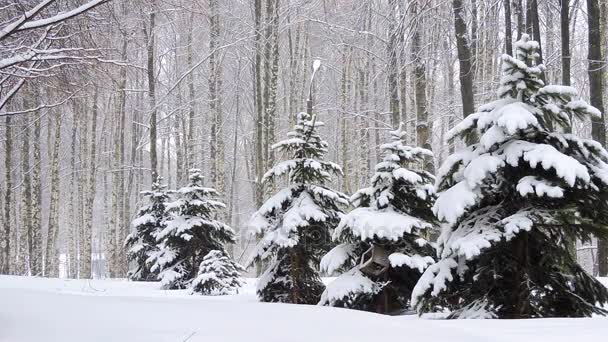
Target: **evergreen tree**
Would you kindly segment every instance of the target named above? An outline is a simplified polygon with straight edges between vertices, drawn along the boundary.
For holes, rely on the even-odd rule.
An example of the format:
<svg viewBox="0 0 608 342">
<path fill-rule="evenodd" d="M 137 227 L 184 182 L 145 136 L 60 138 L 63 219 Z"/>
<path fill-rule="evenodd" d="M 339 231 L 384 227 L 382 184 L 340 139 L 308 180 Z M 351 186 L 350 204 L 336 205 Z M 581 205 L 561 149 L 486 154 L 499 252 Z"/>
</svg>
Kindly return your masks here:
<svg viewBox="0 0 608 342">
<path fill-rule="evenodd" d="M 402 124 L 398 130 L 391 132 L 392 142 L 380 146 L 384 154 L 383 162 L 377 163 L 370 187 L 361 189 L 352 196 L 351 201 L 356 208 L 343 217 L 339 225 L 333 234 L 333 238 L 341 243 L 329 252 L 321 261 L 321 268 L 330 273 L 340 269 L 351 268 L 329 284 L 322 296 L 320 304 L 386 313 L 407 308 L 412 290 L 424 270 L 433 262 L 434 250 L 426 239 L 435 224 L 434 214 L 431 209 L 435 199 L 433 182 L 434 178 L 430 173 L 417 169 L 408 169 L 408 166 L 423 165 L 424 161 L 434 158 L 432 152 L 423 148 L 406 146 L 402 143 L 406 133 Z M 368 271 L 366 267 L 361 268 L 359 262 L 364 252 L 371 253 L 370 248 L 380 250 L 388 259 L 384 271 L 377 273 Z"/>
<path fill-rule="evenodd" d="M 151 270 L 159 273 L 159 278 L 164 289 L 183 289 L 188 287 L 197 274 L 197 270 L 204 257 L 212 250 L 218 250 L 226 254 L 224 247 L 226 243 L 234 243 L 234 232 L 227 224 L 213 218 L 217 210 L 225 208 L 224 204 L 213 199 L 219 196 L 214 189 L 202 186 L 202 175 L 200 169 L 190 169 L 189 185 L 178 190 L 176 195 L 177 199 L 166 206 L 169 216 L 162 229 L 155 236 L 159 246 L 159 251 L 148 260 L 153 264 Z"/>
<path fill-rule="evenodd" d="M 125 248 L 127 248 L 127 257 L 129 262 L 134 266 L 128 273 L 128 279 L 135 281 L 156 281 L 159 272 L 152 272 L 147 261 L 158 249 L 155 236 L 163 227 L 166 216 L 165 204 L 169 200 L 169 196 L 166 190 L 166 185 L 162 184 L 162 178 L 158 177 L 152 185 L 151 191 L 144 191 L 140 193 L 146 198 L 147 203 L 138 210 L 137 216 L 132 222 L 134 231 L 128 235 L 124 243 Z"/>
<path fill-rule="evenodd" d="M 254 232 L 260 237 L 260 241 L 252 256 L 252 261 L 265 262 L 266 267 L 257 284 L 257 294 L 262 301 L 313 304 L 317 303 L 324 288 L 317 270 L 319 260 L 328 250 L 331 232 L 338 224 L 342 214 L 340 207 L 349 203 L 346 196 L 325 186 L 333 174 L 342 175 L 342 170 L 337 164 L 323 160 L 329 144 L 321 138 L 315 129 L 324 125 L 306 113 L 299 113 L 293 132 L 288 133 L 288 138 L 272 146 L 274 150 L 288 154 L 292 159 L 278 163 L 264 175 L 263 182 L 275 181 L 279 177 L 286 175 L 289 185 L 275 194 L 254 213 L 250 225 Z"/>
<path fill-rule="evenodd" d="M 192 281 L 191 290 L 194 293 L 200 293 L 206 295 L 222 295 L 234 293 L 239 288 L 243 286 L 244 282 L 239 273 L 245 271 L 241 266 L 234 262 L 221 251 L 217 250 L 211 250 L 204 258 L 200 265 L 197 277 Z"/>
<path fill-rule="evenodd" d="M 516 57 L 503 55 L 503 75 L 498 94 L 500 99 L 481 107 L 479 112 L 469 116 L 450 132 L 451 137 L 479 135 L 480 141 L 449 157 L 436 176 L 439 195 L 433 210 L 445 224 L 438 241 L 439 261 L 427 269 L 414 290 L 412 300 L 422 313 L 443 305 L 452 308 L 451 318 L 489 317 L 494 318 L 567 317 L 589 316 L 607 312 L 596 305 L 608 302 L 608 290 L 579 266 L 569 249 L 570 242 L 577 238 L 585 241 L 593 234 L 606 235 L 608 222 L 608 154 L 599 143 L 560 132 L 569 130 L 572 117 L 582 119 L 601 115 L 596 109 L 579 100 L 575 89 L 565 86 L 544 85 L 539 78 L 545 67 L 535 64 L 539 45 L 525 35 L 516 43 Z"/>
</svg>

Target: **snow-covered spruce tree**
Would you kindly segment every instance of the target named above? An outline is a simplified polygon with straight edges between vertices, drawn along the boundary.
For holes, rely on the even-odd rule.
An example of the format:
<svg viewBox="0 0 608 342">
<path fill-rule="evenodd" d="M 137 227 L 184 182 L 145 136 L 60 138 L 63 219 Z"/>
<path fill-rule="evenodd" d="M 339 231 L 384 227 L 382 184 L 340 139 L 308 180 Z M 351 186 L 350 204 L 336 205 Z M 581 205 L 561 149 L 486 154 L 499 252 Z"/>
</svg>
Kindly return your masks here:
<svg viewBox="0 0 608 342">
<path fill-rule="evenodd" d="M 305 113 L 299 113 L 293 132 L 288 133 L 288 138 L 272 146 L 275 150 L 286 153 L 291 159 L 278 163 L 263 176 L 263 182 L 275 181 L 279 176 L 287 175 L 289 185 L 279 191 L 266 201 L 252 217 L 250 228 L 259 236 L 260 240 L 249 264 L 255 261 L 264 262 L 266 267 L 257 284 L 257 293 L 261 301 L 312 304 L 317 304 L 324 289 L 317 268 L 321 257 L 328 251 L 331 240 L 331 232 L 338 224 L 342 215 L 341 207 L 349 204 L 346 196 L 325 186 L 332 174 L 342 175 L 342 169 L 334 163 L 322 160 L 328 148 L 327 142 L 321 139 L 316 129 L 324 124 Z"/>
<path fill-rule="evenodd" d="M 162 178 L 158 177 L 156 181 L 152 184 L 152 190 L 140 192 L 145 198 L 147 203 L 138 210 L 137 216 L 132 222 L 133 231 L 127 237 L 124 243 L 124 247 L 127 248 L 127 258 L 132 267 L 129 271 L 127 276 L 130 280 L 137 281 L 153 281 L 157 280 L 158 272 L 151 272 L 150 265 L 147 261 L 158 249 L 155 234 L 159 232 L 162 228 L 167 215 L 165 208 L 165 203 L 169 200 L 169 196 L 166 190 L 166 185 L 162 184 Z"/>
<path fill-rule="evenodd" d="M 221 251 L 217 250 L 213 250 L 204 256 L 203 260 L 200 264 L 197 277 L 193 280 L 190 287 L 192 292 L 207 295 L 223 295 L 233 293 L 243 286 L 244 281 L 239 274 L 245 270 L 232 260 Z"/>
<path fill-rule="evenodd" d="M 544 67 L 535 63 L 539 45 L 524 35 L 516 45 L 516 57 L 503 55 L 503 75 L 498 94 L 500 99 L 480 107 L 479 112 L 469 116 L 450 132 L 451 137 L 477 134 L 480 141 L 447 158 L 437 175 L 438 198 L 433 210 L 445 224 L 438 240 L 439 261 L 427 269 L 414 289 L 412 300 L 421 312 L 448 306 L 452 311 L 450 318 L 483 318 L 574 317 L 607 313 L 596 305 L 608 302 L 608 290 L 579 266 L 569 250 L 570 240 L 590 238 L 591 234 L 606 235 L 608 223 L 608 154 L 599 143 L 560 132 L 569 128 L 573 117 L 581 119 L 601 115 L 596 109 L 577 99 L 576 89 L 564 86 L 544 86 L 539 77 Z"/>
<path fill-rule="evenodd" d="M 431 209 L 435 199 L 434 188 L 434 177 L 426 171 L 414 169 L 415 165 L 422 165 L 423 161 L 433 157 L 432 152 L 423 148 L 404 146 L 403 141 L 405 134 L 402 124 L 398 130 L 391 132 L 392 141 L 381 146 L 384 156 L 383 161 L 376 165 L 375 173 L 371 179 L 371 186 L 358 191 L 352 196 L 351 202 L 357 208 L 344 216 L 333 234 L 333 239 L 341 243 L 321 259 L 321 269 L 331 273 L 341 269 L 350 269 L 328 285 L 319 304 L 386 313 L 407 309 L 414 287 L 424 270 L 434 262 L 435 251 L 425 238 L 429 236 L 431 230 L 436 224 L 436 220 Z M 382 274 L 377 274 L 361 269 L 359 262 L 363 253 L 371 248 L 381 248 L 383 254 L 388 256 L 389 265 Z"/>
<path fill-rule="evenodd" d="M 165 205 L 169 215 L 163 227 L 155 236 L 159 244 L 159 251 L 152 255 L 149 260 L 152 264 L 151 270 L 159 273 L 162 287 L 166 289 L 183 289 L 188 287 L 197 274 L 197 270 L 203 259 L 211 250 L 218 250 L 226 254 L 224 246 L 228 243 L 234 243 L 234 232 L 227 224 L 213 218 L 217 210 L 225 208 L 224 204 L 213 199 L 219 196 L 215 189 L 202 187 L 202 175 L 200 169 L 191 169 L 189 176 L 190 184 L 176 191 L 176 200 Z"/>
</svg>

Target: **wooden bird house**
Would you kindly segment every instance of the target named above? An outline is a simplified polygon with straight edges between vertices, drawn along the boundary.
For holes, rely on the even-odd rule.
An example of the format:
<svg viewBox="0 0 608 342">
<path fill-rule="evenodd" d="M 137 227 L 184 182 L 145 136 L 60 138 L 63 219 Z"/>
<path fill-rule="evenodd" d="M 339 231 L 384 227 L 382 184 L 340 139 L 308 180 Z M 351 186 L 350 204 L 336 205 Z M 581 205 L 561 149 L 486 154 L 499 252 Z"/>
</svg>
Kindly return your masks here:
<svg viewBox="0 0 608 342">
<path fill-rule="evenodd" d="M 360 264 L 360 270 L 365 274 L 372 276 L 379 276 L 386 272 L 389 268 L 390 264 L 388 257 L 388 252 L 382 247 L 373 245 L 366 251 L 365 251 L 361 257 Z"/>
</svg>

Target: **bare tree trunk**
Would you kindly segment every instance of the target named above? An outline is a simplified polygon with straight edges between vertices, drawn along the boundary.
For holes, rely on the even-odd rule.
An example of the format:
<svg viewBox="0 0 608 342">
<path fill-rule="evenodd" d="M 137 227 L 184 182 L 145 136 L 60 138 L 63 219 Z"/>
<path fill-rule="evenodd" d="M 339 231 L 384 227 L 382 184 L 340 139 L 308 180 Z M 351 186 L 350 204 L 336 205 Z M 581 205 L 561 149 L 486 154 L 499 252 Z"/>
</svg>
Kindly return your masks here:
<svg viewBox="0 0 608 342">
<path fill-rule="evenodd" d="M 477 0 L 471 0 L 471 40 L 470 44 L 471 52 L 472 64 L 475 70 L 477 68 L 478 51 L 479 41 L 479 30 L 478 17 Z"/>
<path fill-rule="evenodd" d="M 189 169 L 196 167 L 195 130 L 195 95 L 194 76 L 191 71 L 188 76 L 188 131 L 186 140 L 186 168 Z M 193 37 L 192 28 L 194 24 L 194 13 L 191 13 L 189 18 L 187 38 L 187 66 L 190 71 L 193 67 Z M 186 174 L 189 172 L 186 169 Z"/>
<path fill-rule="evenodd" d="M 122 247 L 128 233 L 129 233 L 128 212 L 126 212 L 126 204 L 129 200 L 125 191 L 125 163 L 126 109 L 126 97 L 127 71 L 126 67 L 121 67 L 120 73 L 118 105 L 119 139 L 118 143 L 119 147 L 119 154 L 118 159 L 119 169 L 116 174 L 118 177 L 117 191 L 119 195 L 117 228 L 118 230 L 116 245 L 119 253 L 118 254 L 116 269 L 118 277 L 125 277 L 128 270 L 126 255 L 126 250 Z M 121 54 L 123 60 L 127 60 L 128 38 L 123 35 L 122 49 Z"/>
<path fill-rule="evenodd" d="M 33 148 L 32 183 L 31 194 L 32 198 L 31 211 L 31 224 L 32 236 L 30 248 L 31 252 L 30 256 L 31 274 L 35 276 L 39 276 L 43 274 L 43 252 L 42 248 L 43 244 L 42 234 L 41 213 L 41 163 L 41 143 L 40 141 L 42 116 L 35 117 L 34 125 Z M 32 94 L 35 98 L 37 104 L 40 96 L 38 89 L 33 89 Z M 48 129 L 50 130 L 50 125 Z"/>
<path fill-rule="evenodd" d="M 398 72 L 399 68 L 398 61 L 398 48 L 397 43 L 400 30 L 399 25 L 395 25 L 398 20 L 398 9 L 397 0 L 389 0 L 389 10 L 392 15 L 388 18 L 389 39 L 387 47 L 388 59 L 387 78 L 388 82 L 389 102 L 389 110 L 391 114 L 391 124 L 393 128 L 397 128 L 400 123 L 399 98 Z"/>
<path fill-rule="evenodd" d="M 67 264 L 68 276 L 70 278 L 75 278 L 77 275 L 76 269 L 77 261 L 76 257 L 77 251 L 77 235 L 78 220 L 79 216 L 76 212 L 78 206 L 75 203 L 75 197 L 74 195 L 77 190 L 76 179 L 77 170 L 76 169 L 76 143 L 78 127 L 77 119 L 79 114 L 74 105 L 72 126 L 71 143 L 71 152 L 70 167 L 71 173 L 69 191 L 69 210 L 70 222 L 67 234 L 68 254 Z"/>
<path fill-rule="evenodd" d="M 59 255 L 57 247 L 57 242 L 59 230 L 59 201 L 60 197 L 59 176 L 59 150 L 61 142 L 61 127 L 62 117 L 58 116 L 55 123 L 54 140 L 51 163 L 50 175 L 51 187 L 48 224 L 47 239 L 44 274 L 48 277 L 59 277 Z M 52 129 L 49 125 L 48 130 Z"/>
<path fill-rule="evenodd" d="M 158 175 L 157 146 L 157 119 L 156 98 L 155 89 L 156 85 L 155 72 L 155 26 L 156 10 L 155 1 L 153 1 L 152 9 L 149 15 L 149 22 L 147 34 L 147 66 L 148 88 L 148 98 L 150 114 L 150 128 L 149 132 L 150 154 L 151 184 L 155 181 Z"/>
<path fill-rule="evenodd" d="M 291 13 L 291 8 L 289 8 L 287 19 L 290 57 L 289 82 L 289 97 L 288 101 L 289 115 L 289 127 L 293 126 L 296 122 L 296 118 L 298 105 L 297 104 L 299 99 L 297 85 L 299 77 L 299 70 L 298 66 L 299 62 L 300 43 L 301 29 L 301 25 L 297 25 L 297 31 L 294 38 L 294 33 L 292 28 Z"/>
<path fill-rule="evenodd" d="M 91 121 L 90 146 L 90 154 L 88 166 L 89 175 L 87 181 L 84 209 L 84 222 L 81 245 L 81 257 L 80 278 L 86 279 L 90 279 L 92 275 L 91 269 L 92 265 L 91 261 L 92 245 L 92 229 L 93 211 L 96 189 L 96 165 L 97 161 L 96 150 L 96 138 L 98 107 L 98 89 L 95 87 L 93 102 L 93 107 Z"/>
<path fill-rule="evenodd" d="M 278 50 L 279 38 L 279 0 L 267 0 L 266 5 L 266 17 L 265 44 L 264 49 L 265 73 L 264 101 L 265 141 L 264 151 L 266 156 L 265 161 L 266 168 L 270 168 L 274 163 L 274 150 L 270 147 L 275 141 L 275 126 L 277 105 L 276 101 L 278 86 L 279 48 Z"/>
<path fill-rule="evenodd" d="M 414 30 L 412 38 L 412 60 L 414 63 L 414 80 L 416 107 L 416 137 L 418 146 L 431 150 L 431 146 L 430 131 L 427 108 L 426 79 L 426 67 L 421 55 L 422 50 L 421 43 L 421 31 L 423 28 L 423 23 L 422 18 L 418 16 L 418 9 L 415 1 L 412 5 L 412 15 L 417 21 L 414 25 Z M 434 173 L 434 167 L 432 158 L 425 158 L 423 168 L 430 173 Z"/>
<path fill-rule="evenodd" d="M 570 25 L 569 12 L 570 8 L 569 4 L 569 0 L 560 0 L 560 20 L 561 42 L 561 51 L 562 73 L 562 84 L 567 86 L 571 85 L 571 70 L 570 33 L 569 29 Z"/>
<path fill-rule="evenodd" d="M 463 110 L 463 117 L 466 117 L 474 112 L 473 76 L 473 70 L 471 64 L 471 55 L 467 35 L 466 23 L 464 19 L 464 11 L 462 0 L 452 0 L 455 24 L 455 31 L 456 35 L 458 56 L 460 64 L 460 68 L 459 72 L 461 95 Z M 473 141 L 467 141 L 467 145 L 473 143 Z"/>
<path fill-rule="evenodd" d="M 31 189 L 30 166 L 29 154 L 30 150 L 29 144 L 30 140 L 30 123 L 27 119 L 23 119 L 24 127 L 22 131 L 21 166 L 22 177 L 21 188 L 20 225 L 21 223 L 19 238 L 19 257 L 16 270 L 16 275 L 29 275 L 31 270 L 30 266 L 31 256 L 32 237 L 31 216 Z"/>
<path fill-rule="evenodd" d="M 524 22 L 523 5 L 522 0 L 514 0 L 515 10 L 517 21 L 517 40 L 519 40 L 524 32 L 525 31 Z"/>
<path fill-rule="evenodd" d="M 351 193 L 350 172 L 349 158 L 348 153 L 350 145 L 348 139 L 347 108 L 350 86 L 349 88 L 350 58 L 350 50 L 344 46 L 342 56 L 342 70 L 341 83 L 340 106 L 339 112 L 341 145 L 340 147 L 341 155 L 341 164 L 344 172 L 342 192 Z"/>
<path fill-rule="evenodd" d="M 606 146 L 606 137 L 603 98 L 603 74 L 605 66 L 602 54 L 602 50 L 600 22 L 601 18 L 598 0 L 587 0 L 588 27 L 588 40 L 589 46 L 588 57 L 589 63 L 588 67 L 590 100 L 590 104 L 596 108 L 601 112 L 601 118 L 592 118 L 592 138 L 602 144 L 602 146 Z M 600 277 L 604 277 L 608 275 L 608 238 L 598 238 L 598 268 Z"/>
<path fill-rule="evenodd" d="M 210 145 L 210 157 L 212 165 L 211 170 L 211 180 L 215 189 L 223 196 L 225 191 L 224 150 L 223 136 L 222 132 L 223 124 L 223 119 L 221 97 L 222 73 L 220 52 L 216 51 L 220 44 L 220 21 L 218 4 L 217 0 L 209 0 L 210 31 L 209 48 L 210 52 L 209 61 L 209 100 L 210 112 L 212 116 L 211 120 Z"/>
<path fill-rule="evenodd" d="M 406 18 L 406 6 L 404 1 L 398 3 L 399 4 L 398 47 L 400 54 L 399 58 L 400 60 L 399 79 L 400 97 L 400 122 L 407 124 L 408 119 L 407 110 L 407 103 L 408 99 L 407 90 L 407 58 L 408 54 L 405 45 L 405 36 L 404 25 Z M 405 129 L 407 130 L 407 125 Z"/>
<path fill-rule="evenodd" d="M 119 199 L 119 184 L 120 180 L 119 171 L 120 167 L 119 160 L 119 144 L 117 143 L 119 132 L 120 114 L 118 109 L 115 113 L 116 117 L 111 122 L 113 132 L 108 140 L 113 148 L 112 158 L 108 158 L 108 170 L 104 175 L 104 187 L 111 195 L 111 201 L 110 210 L 107 210 L 108 205 L 106 200 L 106 215 L 108 215 L 109 220 L 108 224 L 107 241 L 108 258 L 106 263 L 109 277 L 114 278 L 118 276 L 118 268 L 119 250 L 122 249 L 122 245 L 118 245 L 120 224 L 120 219 L 118 215 Z M 108 187 L 107 175 L 111 175 L 111 191 Z"/>
<path fill-rule="evenodd" d="M 264 196 L 264 186 L 261 179 L 265 171 L 264 152 L 264 124 L 263 95 L 262 62 L 262 50 L 263 46 L 262 39 L 262 0 L 254 0 L 254 20 L 255 24 L 254 51 L 254 99 L 256 115 L 255 116 L 255 202 L 257 209 L 263 204 Z"/>
<path fill-rule="evenodd" d="M 511 10 L 511 0 L 503 0 L 504 7 L 505 21 L 505 46 L 506 54 L 513 55 L 512 40 L 513 40 L 512 35 L 512 25 L 511 19 L 512 21 Z"/>
<path fill-rule="evenodd" d="M 4 232 L 2 244 L 2 260 L 3 262 L 0 268 L 0 273 L 5 274 L 10 274 L 11 268 L 11 237 L 12 233 L 11 228 L 11 204 L 13 200 L 12 195 L 12 188 L 13 188 L 11 171 L 13 166 L 12 163 L 12 155 L 13 151 L 12 144 L 12 124 L 11 116 L 7 116 L 5 119 L 5 127 L 6 127 L 4 140 L 5 156 L 5 190 L 3 214 L 4 214 Z"/>
<path fill-rule="evenodd" d="M 533 30 L 533 39 L 538 42 L 539 46 L 538 51 L 539 55 L 537 60 L 538 64 L 543 64 L 543 55 L 541 42 L 540 21 L 539 23 L 538 5 L 537 0 L 528 0 L 531 4 L 531 12 L 532 18 L 531 18 Z M 543 70 L 541 73 L 541 78 L 544 83 L 546 79 L 545 77 L 545 73 Z"/>
</svg>

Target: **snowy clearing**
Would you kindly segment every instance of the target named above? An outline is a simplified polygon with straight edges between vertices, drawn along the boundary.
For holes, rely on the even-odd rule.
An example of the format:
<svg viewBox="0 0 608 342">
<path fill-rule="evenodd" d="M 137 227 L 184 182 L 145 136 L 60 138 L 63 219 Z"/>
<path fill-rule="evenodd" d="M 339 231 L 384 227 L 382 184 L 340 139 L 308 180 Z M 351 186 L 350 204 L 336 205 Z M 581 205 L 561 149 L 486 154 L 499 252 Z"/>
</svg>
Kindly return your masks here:
<svg viewBox="0 0 608 342">
<path fill-rule="evenodd" d="M 425 341 L 528 341 L 570 341 L 603 340 L 608 334 L 608 318 L 505 320 L 440 320 L 422 319 L 412 316 L 394 317 L 343 309 L 302 305 L 258 303 L 254 293 L 254 279 L 249 279 L 239 295 L 215 297 L 191 296 L 185 291 L 168 291 L 158 290 L 159 283 L 139 283 L 120 280 L 69 280 L 0 276 L 0 342 L 55 341 L 67 342 L 74 341 L 168 341 L 265 341 L 303 341 L 377 341 L 379 335 L 392 340 Z M 608 279 L 603 280 L 608 286 Z"/>
</svg>

